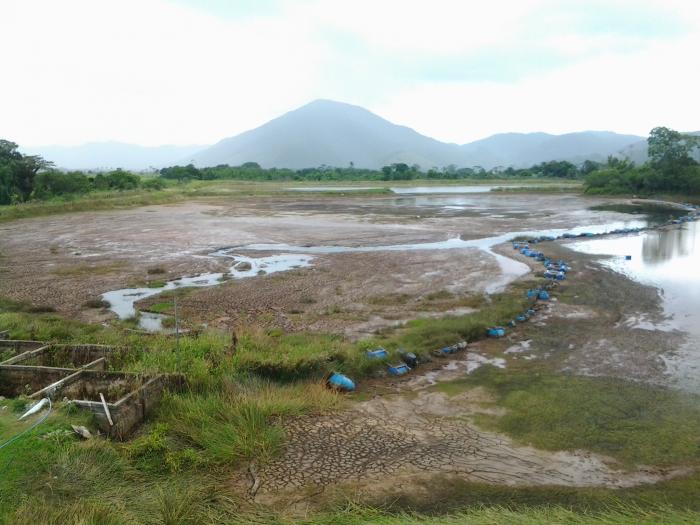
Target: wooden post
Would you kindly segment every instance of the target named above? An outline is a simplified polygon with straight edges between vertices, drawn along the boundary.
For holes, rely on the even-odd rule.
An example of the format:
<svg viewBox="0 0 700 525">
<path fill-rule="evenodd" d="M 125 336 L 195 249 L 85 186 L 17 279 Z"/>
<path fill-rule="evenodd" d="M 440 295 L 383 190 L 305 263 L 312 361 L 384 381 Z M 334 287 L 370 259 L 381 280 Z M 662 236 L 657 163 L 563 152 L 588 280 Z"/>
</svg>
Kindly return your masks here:
<svg viewBox="0 0 700 525">
<path fill-rule="evenodd" d="M 100 392 L 99 394 L 103 407 L 105 413 L 109 423 L 111 427 L 112 426 L 114 425 L 110 412 L 105 399 L 104 395 Z"/>
<path fill-rule="evenodd" d="M 174 299 L 175 322 L 176 336 L 176 351 L 179 351 L 179 317 L 177 305 L 177 296 L 175 296 Z"/>
</svg>

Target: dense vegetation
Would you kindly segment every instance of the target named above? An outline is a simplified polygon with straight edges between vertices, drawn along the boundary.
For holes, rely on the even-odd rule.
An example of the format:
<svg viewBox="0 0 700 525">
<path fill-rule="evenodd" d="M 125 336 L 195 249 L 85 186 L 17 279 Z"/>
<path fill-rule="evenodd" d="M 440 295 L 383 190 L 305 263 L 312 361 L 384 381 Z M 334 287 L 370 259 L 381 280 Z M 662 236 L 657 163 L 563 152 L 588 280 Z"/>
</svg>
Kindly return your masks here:
<svg viewBox="0 0 700 525">
<path fill-rule="evenodd" d="M 0 138 L 0 204 L 22 203 L 32 200 L 45 200 L 49 198 L 84 194 L 96 191 L 146 189 L 160 189 L 164 187 L 164 182 L 156 178 L 145 179 L 135 174 L 119 169 L 107 173 L 90 174 L 79 171 L 64 172 L 53 168 L 53 164 L 37 156 L 24 155 L 19 152 L 17 144 Z"/>
<path fill-rule="evenodd" d="M 648 149 L 649 161 L 639 167 L 629 161 L 610 157 L 606 165 L 588 174 L 585 179 L 588 193 L 627 193 L 642 194 L 669 193 L 691 195 L 700 195 L 700 163 L 693 158 L 693 154 L 700 146 L 700 136 L 688 135 L 663 127 L 657 127 L 652 130 L 648 139 Z"/>
<path fill-rule="evenodd" d="M 478 166 L 472 167 L 459 167 L 452 165 L 441 168 L 431 168 L 424 172 L 418 164 L 410 166 L 404 163 L 396 163 L 382 167 L 381 170 L 362 169 L 351 166 L 346 168 L 326 166 L 296 170 L 281 168 L 264 169 L 254 162 L 249 162 L 239 166 L 222 165 L 199 169 L 192 165 L 163 168 L 159 171 L 162 178 L 180 181 L 193 180 L 218 180 L 227 179 L 265 181 L 344 181 L 355 180 L 378 181 L 433 180 L 450 180 L 496 178 L 534 178 L 539 177 L 569 179 L 579 178 L 598 165 L 589 161 L 580 167 L 566 161 L 549 161 L 524 169 L 517 169 L 510 167 L 506 169 L 499 167 L 488 170 Z"/>
</svg>

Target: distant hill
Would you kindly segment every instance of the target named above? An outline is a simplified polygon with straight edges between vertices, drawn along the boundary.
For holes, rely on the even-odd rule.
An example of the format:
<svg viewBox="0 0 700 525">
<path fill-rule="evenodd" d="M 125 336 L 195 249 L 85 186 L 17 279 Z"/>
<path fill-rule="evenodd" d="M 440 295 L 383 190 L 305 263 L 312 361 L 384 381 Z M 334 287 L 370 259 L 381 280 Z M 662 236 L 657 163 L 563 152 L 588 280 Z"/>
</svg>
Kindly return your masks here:
<svg viewBox="0 0 700 525">
<path fill-rule="evenodd" d="M 239 165 L 253 160 L 264 167 L 306 168 L 324 164 L 332 166 L 348 166 L 351 161 L 356 167 L 375 168 L 397 162 L 419 164 L 422 168 L 441 167 L 452 164 L 462 167 L 481 166 L 487 169 L 497 166 L 523 167 L 549 160 L 568 160 L 581 163 L 584 159 L 601 160 L 638 141 L 644 137 L 597 131 L 553 135 L 544 133 L 509 133 L 496 135 L 464 145 L 441 142 L 418 133 L 410 128 L 394 124 L 361 107 L 327 100 L 317 100 L 281 116 L 257 128 L 223 140 L 193 156 L 195 166 L 211 166 L 220 164 Z"/>
<path fill-rule="evenodd" d="M 513 133 L 499 134 L 461 146 L 464 154 L 463 162 L 471 162 L 484 167 L 503 166 L 526 167 L 548 160 L 567 160 L 578 164 L 586 160 L 602 161 L 623 148 L 644 139 L 634 135 L 623 135 L 605 131 L 584 131 L 559 135 L 540 133 Z"/>
<path fill-rule="evenodd" d="M 454 165 L 461 167 L 481 166 L 486 169 L 501 166 L 525 167 L 548 160 L 567 160 L 578 164 L 586 159 L 602 161 L 610 155 L 646 156 L 644 137 L 617 134 L 609 131 L 587 131 L 557 135 L 542 133 L 502 133 L 462 145 L 442 142 L 421 134 L 408 127 L 397 125 L 361 107 L 328 100 L 317 100 L 270 121 L 259 127 L 221 141 L 211 146 L 169 146 L 149 147 L 113 142 L 90 143 L 75 147 L 57 146 L 21 148 L 24 153 L 39 154 L 64 169 L 102 170 L 118 168 L 142 170 L 192 162 L 200 167 L 222 164 L 237 165 L 254 161 L 265 167 L 282 167 L 296 169 L 325 165 L 345 167 L 353 163 L 356 167 L 376 169 L 397 162 L 420 165 L 424 169 Z"/>
<path fill-rule="evenodd" d="M 145 170 L 178 164 L 202 149 L 205 146 L 166 146 L 148 147 L 117 142 L 86 143 L 78 146 L 51 146 L 27 148 L 20 148 L 23 153 L 38 155 L 55 163 L 56 167 L 63 169 L 90 170 L 106 170 L 120 168 L 131 170 Z"/>
</svg>

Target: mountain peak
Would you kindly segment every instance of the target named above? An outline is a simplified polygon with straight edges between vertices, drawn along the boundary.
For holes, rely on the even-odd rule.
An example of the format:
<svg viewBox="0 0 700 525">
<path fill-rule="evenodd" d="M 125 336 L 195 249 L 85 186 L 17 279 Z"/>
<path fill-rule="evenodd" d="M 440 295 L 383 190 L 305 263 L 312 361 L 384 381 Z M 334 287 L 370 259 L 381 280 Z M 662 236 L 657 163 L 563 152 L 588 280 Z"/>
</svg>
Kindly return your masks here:
<svg viewBox="0 0 700 525">
<path fill-rule="evenodd" d="M 526 166 L 549 160 L 570 160 L 578 163 L 586 159 L 602 160 L 641 138 L 607 133 L 586 132 L 556 136 L 545 133 L 512 133 L 496 135 L 463 146 L 441 142 L 418 133 L 412 129 L 394 124 L 360 106 L 328 99 L 316 99 L 257 128 L 223 140 L 193 157 L 195 164 L 201 166 L 224 164 L 237 165 L 253 161 L 264 167 L 273 167 L 297 169 L 324 165 L 335 166 L 348 166 L 351 162 L 358 167 L 376 169 L 392 163 L 418 164 L 425 169 L 453 164 L 461 167 L 478 165 L 488 168 L 496 166 Z"/>
</svg>

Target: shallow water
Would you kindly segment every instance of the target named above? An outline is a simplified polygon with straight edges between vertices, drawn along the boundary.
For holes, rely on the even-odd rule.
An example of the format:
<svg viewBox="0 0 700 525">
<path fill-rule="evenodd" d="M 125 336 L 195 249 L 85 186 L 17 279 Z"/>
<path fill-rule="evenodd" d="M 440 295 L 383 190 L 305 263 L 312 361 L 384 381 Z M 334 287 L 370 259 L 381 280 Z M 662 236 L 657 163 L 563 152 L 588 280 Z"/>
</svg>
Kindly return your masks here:
<svg viewBox="0 0 700 525">
<path fill-rule="evenodd" d="M 503 185 L 463 185 L 459 186 L 449 185 L 438 185 L 434 186 L 393 187 L 388 188 L 395 194 L 426 194 L 465 193 L 487 193 L 496 188 L 517 188 L 523 186 Z M 376 186 L 322 186 L 295 188 L 287 188 L 289 191 L 312 192 L 353 191 L 380 189 L 384 186 L 378 185 Z"/>
<path fill-rule="evenodd" d="M 487 193 L 496 188 L 517 188 L 523 186 L 505 185 L 464 185 L 460 186 L 446 185 L 441 186 L 425 186 L 403 187 L 391 187 L 390 189 L 393 193 L 400 194 L 423 194 L 476 193 Z"/>
<path fill-rule="evenodd" d="M 690 222 L 672 228 L 645 232 L 639 235 L 592 240 L 573 244 L 571 248 L 586 253 L 613 256 L 600 261 L 605 265 L 641 283 L 657 287 L 661 292 L 665 312 L 668 316 L 668 321 L 659 327 L 645 322 L 637 323 L 637 328 L 658 329 L 677 329 L 689 333 L 688 341 L 676 354 L 666 357 L 668 372 L 683 386 L 700 392 L 700 223 Z M 631 256 L 631 260 L 626 260 L 624 256 Z"/>
<path fill-rule="evenodd" d="M 509 283 L 528 272 L 529 268 L 526 264 L 494 252 L 493 247 L 520 236 L 534 237 L 543 236 L 556 236 L 566 232 L 577 234 L 586 232 L 599 233 L 605 233 L 616 229 L 644 227 L 648 225 L 648 220 L 634 220 L 609 222 L 604 224 L 584 226 L 567 229 L 553 229 L 534 231 L 519 231 L 506 233 L 501 235 L 477 239 L 465 240 L 458 237 L 448 239 L 443 241 L 405 244 L 369 246 L 299 246 L 280 243 L 265 243 L 244 245 L 236 248 L 238 250 L 277 251 L 318 254 L 351 253 L 394 251 L 438 250 L 474 248 L 479 249 L 494 257 L 500 268 L 500 277 L 487 285 L 486 293 L 493 293 L 503 290 Z"/>
<path fill-rule="evenodd" d="M 163 292 L 186 287 L 205 287 L 217 285 L 227 278 L 240 279 L 265 274 L 281 272 L 296 268 L 309 266 L 313 257 L 301 254 L 283 254 L 256 258 L 233 254 L 227 248 L 214 252 L 211 256 L 231 258 L 235 261 L 227 273 L 206 273 L 190 277 L 185 277 L 169 281 L 163 287 L 147 288 L 130 288 L 111 291 L 103 294 L 102 298 L 110 304 L 109 309 L 115 313 L 121 320 L 133 317 L 138 313 L 134 303 L 143 299 L 157 295 Z M 139 326 L 143 329 L 149 331 L 162 331 L 162 321 L 168 316 L 145 312 L 139 316 Z M 234 267 L 241 262 L 248 262 L 252 267 L 248 270 L 238 270 Z"/>
<path fill-rule="evenodd" d="M 376 189 L 381 189 L 381 186 L 317 186 L 315 187 L 291 188 L 286 188 L 287 190 L 303 192 L 311 192 L 344 191 L 360 191 Z"/>
</svg>

